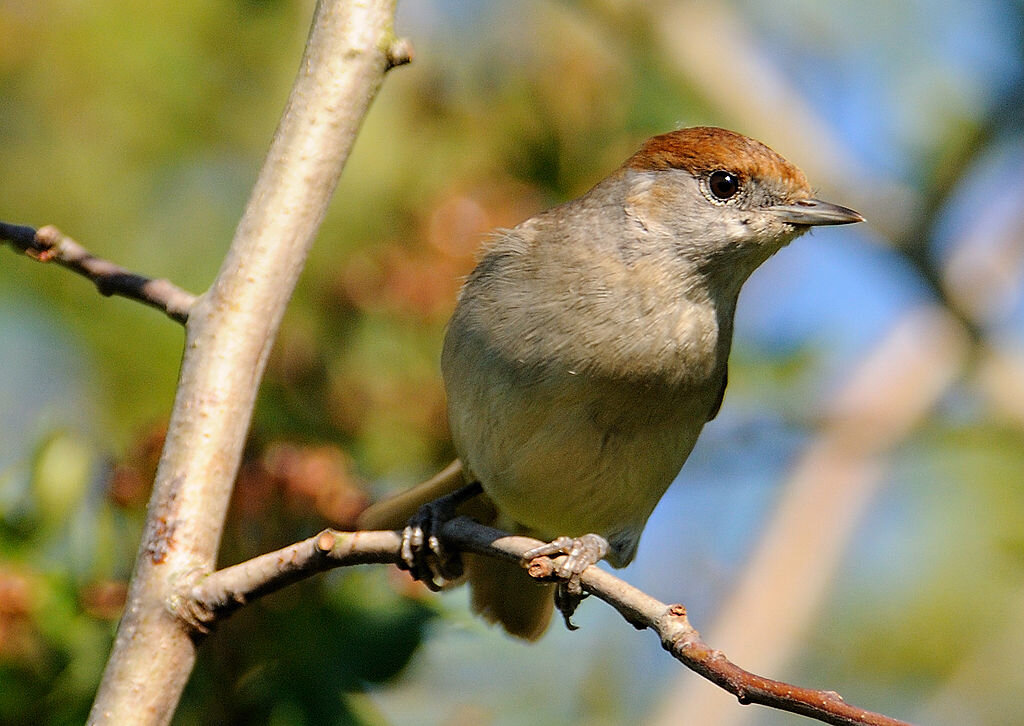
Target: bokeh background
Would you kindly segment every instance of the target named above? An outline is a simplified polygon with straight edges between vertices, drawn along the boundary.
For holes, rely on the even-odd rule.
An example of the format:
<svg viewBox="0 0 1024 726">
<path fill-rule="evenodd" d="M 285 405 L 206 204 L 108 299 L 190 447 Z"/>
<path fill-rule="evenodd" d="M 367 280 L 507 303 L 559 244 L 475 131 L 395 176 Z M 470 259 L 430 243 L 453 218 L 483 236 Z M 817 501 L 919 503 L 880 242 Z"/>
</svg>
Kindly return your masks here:
<svg viewBox="0 0 1024 726">
<path fill-rule="evenodd" d="M 617 0 L 486 2 L 420 0 L 399 5 L 398 30 L 415 43 L 415 62 L 390 74 L 369 116 L 273 352 L 223 545 L 222 562 L 234 562 L 352 519 L 369 500 L 428 475 L 451 459 L 437 362 L 444 323 L 484 233 L 583 192 L 653 134 L 696 123 L 726 126 L 763 140 L 803 168 L 824 197 L 861 210 L 869 224 L 817 231 L 785 249 L 754 275 L 740 299 L 730 385 L 723 408 L 653 517 L 626 579 L 667 602 L 682 601 L 707 640 L 747 668 L 804 685 L 834 689 L 858 705 L 927 724 L 1020 724 L 1024 626 L 1024 3 L 1012 0 L 706 2 Z M 0 0 L 0 220 L 57 225 L 98 254 L 198 292 L 213 280 L 287 95 L 312 13 L 309 0 L 187 0 L 142 4 L 118 0 Z M 116 626 L 177 374 L 181 328 L 141 305 L 103 298 L 83 279 L 0 250 L 0 724 L 69 724 L 83 721 Z M 392 568 L 366 568 L 321 576 L 243 609 L 207 641 L 177 717 L 177 723 L 366 724 L 784 724 L 799 718 L 738 704 L 667 657 L 651 634 L 636 632 L 599 602 L 584 604 L 575 634 L 556 627 L 535 647 L 514 642 L 469 616 L 465 591 L 433 596 Z"/>
</svg>

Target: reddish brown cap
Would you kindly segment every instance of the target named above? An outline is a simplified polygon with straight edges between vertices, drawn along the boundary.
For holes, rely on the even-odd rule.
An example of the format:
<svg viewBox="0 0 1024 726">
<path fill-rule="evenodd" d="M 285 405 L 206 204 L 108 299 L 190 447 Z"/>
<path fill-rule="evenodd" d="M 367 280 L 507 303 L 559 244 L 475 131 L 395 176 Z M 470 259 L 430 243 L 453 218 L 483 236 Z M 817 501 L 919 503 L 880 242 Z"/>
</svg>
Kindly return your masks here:
<svg viewBox="0 0 1024 726">
<path fill-rule="evenodd" d="M 753 179 L 763 182 L 768 182 L 790 189 L 793 197 L 809 196 L 811 189 L 803 172 L 769 147 L 757 141 L 737 133 L 717 127 L 691 127 L 652 137 L 626 163 L 627 167 L 638 170 L 682 169 L 698 177 L 716 170 L 725 170 L 737 175 L 742 179 Z"/>
</svg>

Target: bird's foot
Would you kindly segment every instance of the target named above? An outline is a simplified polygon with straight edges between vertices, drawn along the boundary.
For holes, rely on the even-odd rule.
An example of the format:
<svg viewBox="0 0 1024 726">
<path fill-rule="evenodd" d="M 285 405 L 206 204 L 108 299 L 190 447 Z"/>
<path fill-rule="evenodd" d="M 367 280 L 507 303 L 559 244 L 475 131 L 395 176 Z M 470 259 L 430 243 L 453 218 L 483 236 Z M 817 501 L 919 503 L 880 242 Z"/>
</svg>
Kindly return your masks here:
<svg viewBox="0 0 1024 726">
<path fill-rule="evenodd" d="M 400 568 L 408 570 L 414 579 L 421 581 L 432 591 L 440 590 L 444 582 L 459 579 L 463 570 L 461 558 L 458 552 L 451 552 L 446 549 L 438 534 L 443 524 L 453 518 L 459 505 L 481 493 L 483 489 L 478 482 L 461 488 L 447 495 L 422 505 L 403 530 L 402 537 Z"/>
<path fill-rule="evenodd" d="M 540 557 L 549 557 L 557 555 L 567 555 L 556 566 L 552 574 L 558 581 L 555 593 L 555 605 L 561 613 L 568 630 L 575 630 L 579 627 L 572 623 L 571 618 L 580 603 L 588 595 L 582 590 L 581 574 L 590 566 L 601 560 L 608 553 L 609 545 L 606 539 L 596 534 L 586 534 L 578 538 L 561 537 L 524 553 L 523 560 L 527 563 Z"/>
</svg>

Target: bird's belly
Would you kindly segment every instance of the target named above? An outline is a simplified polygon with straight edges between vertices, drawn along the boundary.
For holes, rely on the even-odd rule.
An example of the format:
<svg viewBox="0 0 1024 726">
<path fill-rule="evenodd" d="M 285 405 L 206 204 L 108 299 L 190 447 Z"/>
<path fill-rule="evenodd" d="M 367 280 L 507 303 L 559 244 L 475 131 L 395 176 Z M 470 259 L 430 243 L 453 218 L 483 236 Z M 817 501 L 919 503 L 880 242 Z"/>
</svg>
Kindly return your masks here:
<svg viewBox="0 0 1024 726">
<path fill-rule="evenodd" d="M 542 537 L 596 533 L 608 539 L 613 549 L 608 559 L 620 566 L 632 560 L 641 531 L 653 509 L 686 460 L 707 417 L 707 396 L 681 391 L 653 391 L 620 383 L 596 383 L 569 376 L 562 380 L 533 386 L 498 385 L 502 395 L 494 397 L 495 406 L 471 406 L 473 411 L 488 410 L 487 421 L 460 416 L 458 402 L 450 402 L 453 431 L 460 454 L 506 520 L 511 520 Z"/>
</svg>

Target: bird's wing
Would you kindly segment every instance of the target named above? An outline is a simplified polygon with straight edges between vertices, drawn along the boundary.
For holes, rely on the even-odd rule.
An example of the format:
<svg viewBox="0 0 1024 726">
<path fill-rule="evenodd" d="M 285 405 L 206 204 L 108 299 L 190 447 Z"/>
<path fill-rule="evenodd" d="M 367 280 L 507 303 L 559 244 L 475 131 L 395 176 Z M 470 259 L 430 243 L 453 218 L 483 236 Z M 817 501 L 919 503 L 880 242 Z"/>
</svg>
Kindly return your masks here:
<svg viewBox="0 0 1024 726">
<path fill-rule="evenodd" d="M 707 418 L 707 422 L 713 420 L 719 412 L 722 405 L 728 381 L 728 370 L 727 368 L 723 374 L 721 384 L 714 405 L 713 405 Z"/>
</svg>

